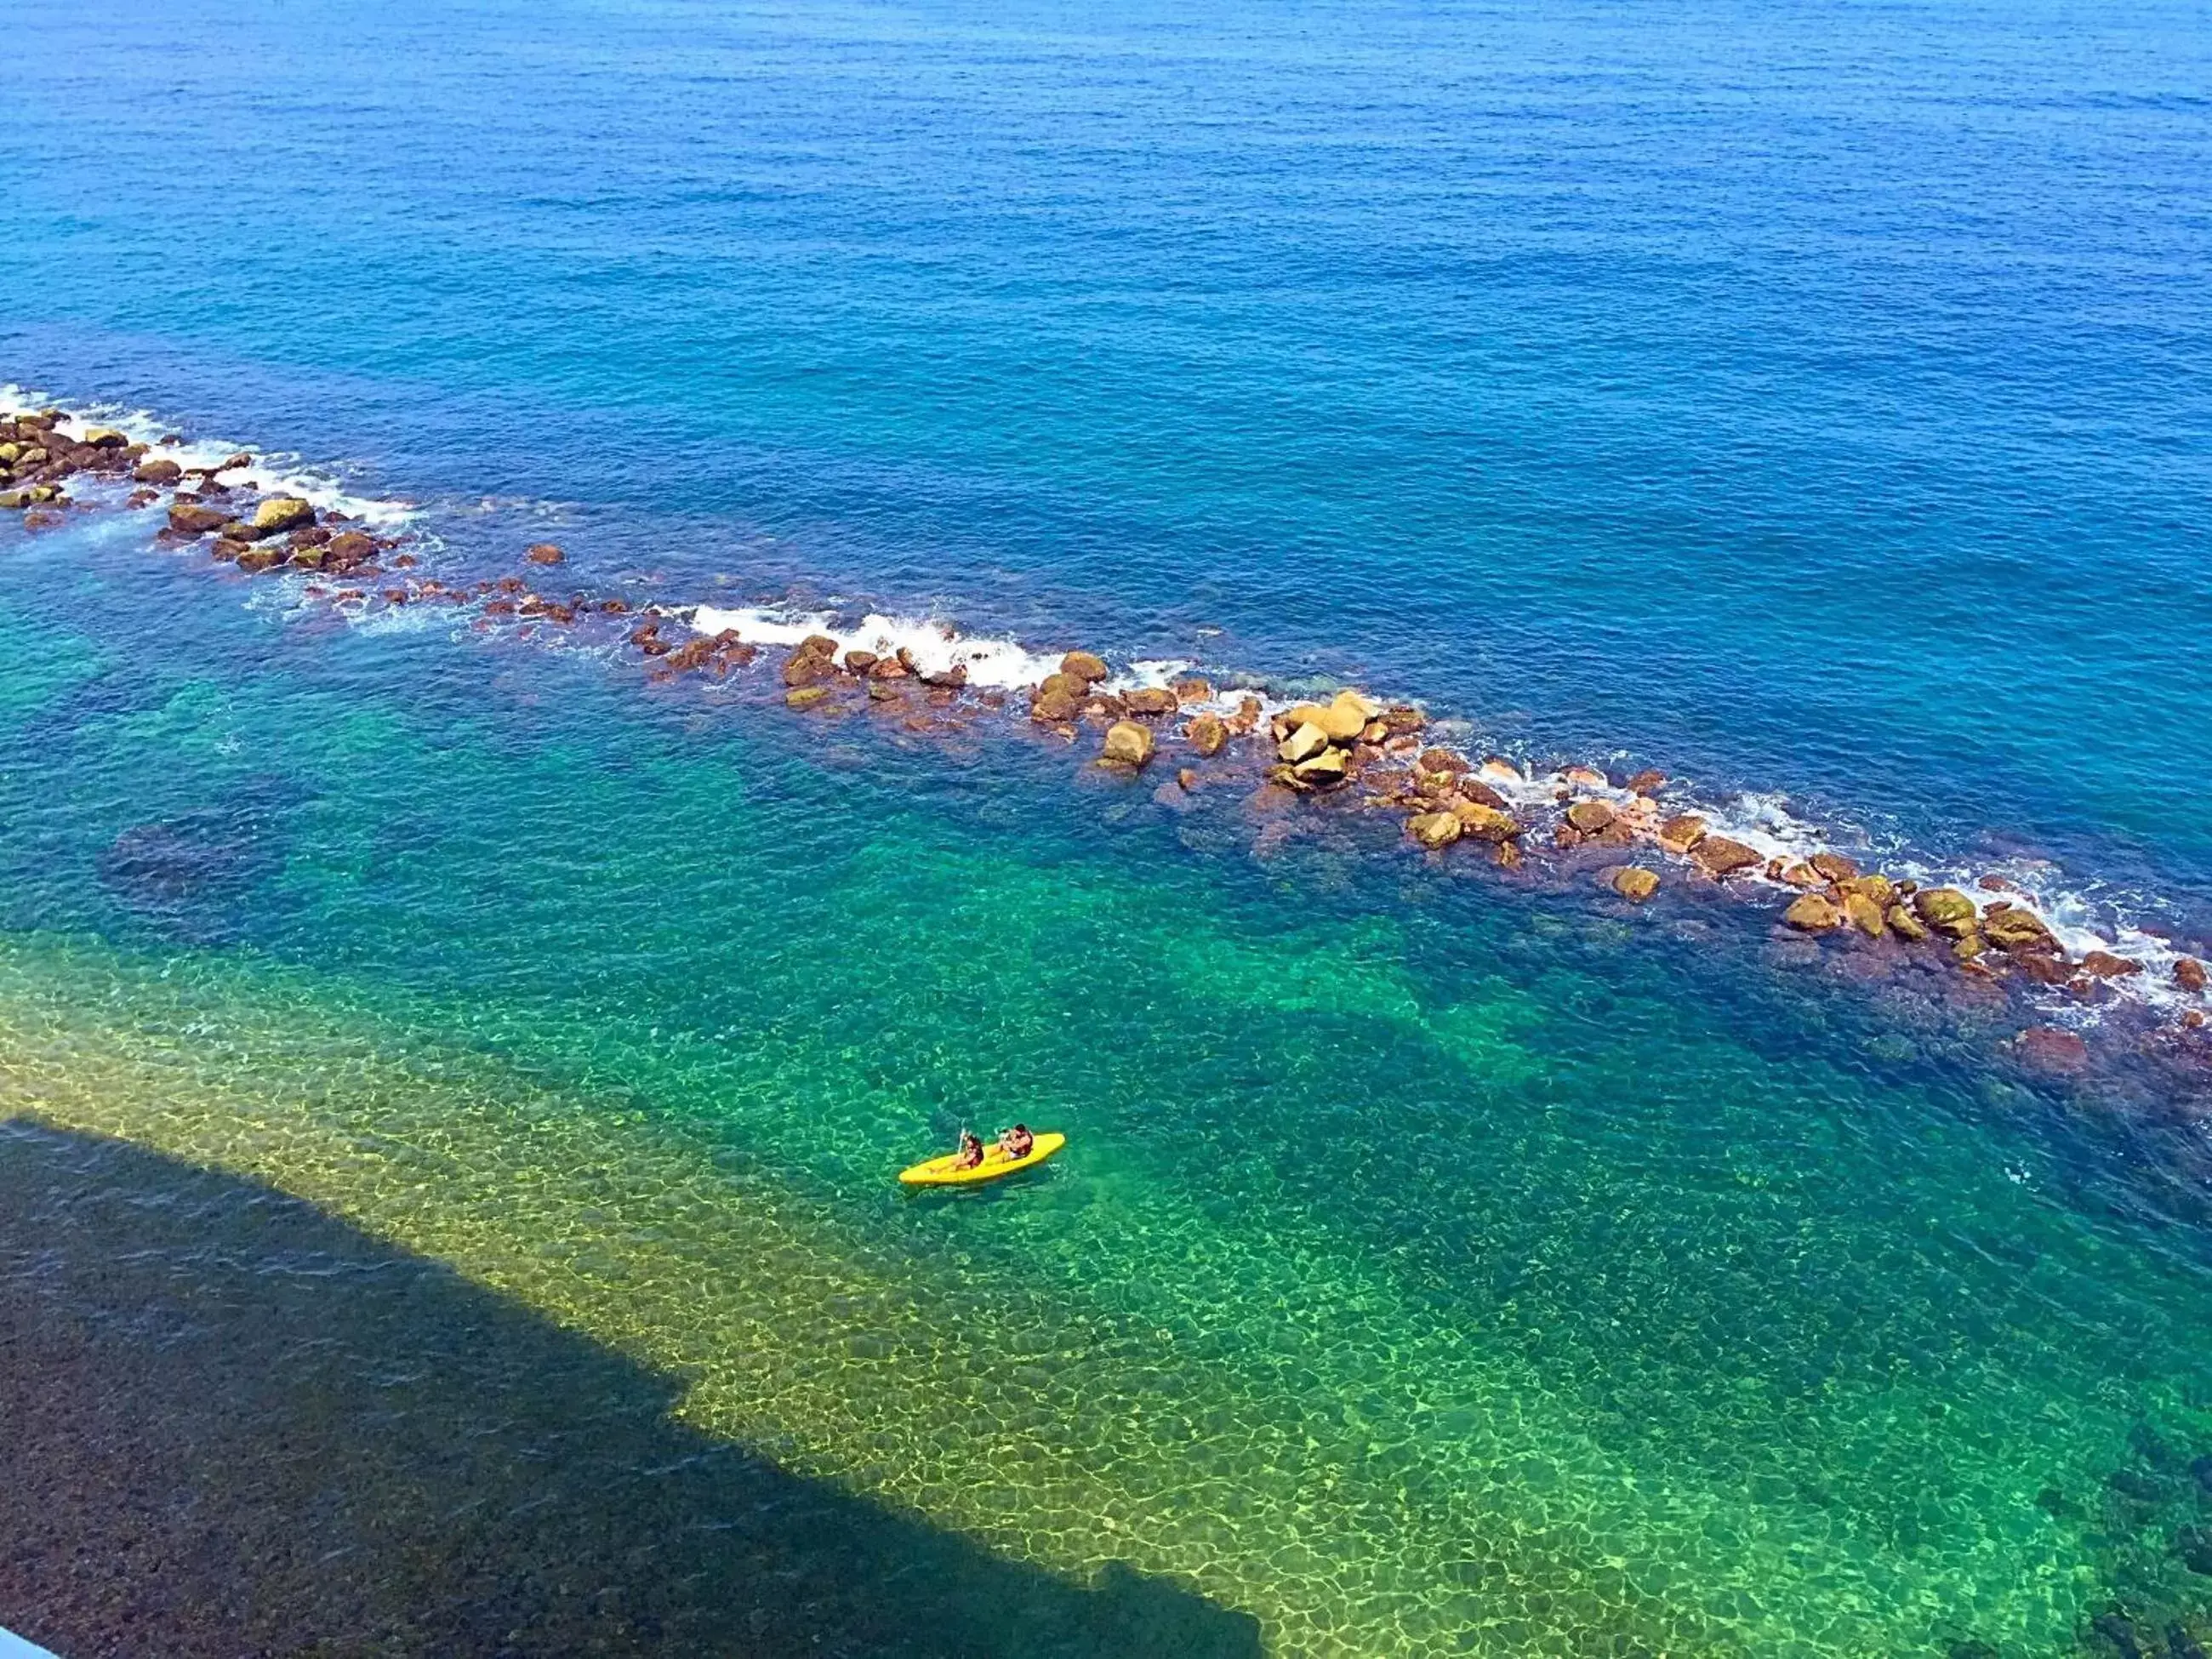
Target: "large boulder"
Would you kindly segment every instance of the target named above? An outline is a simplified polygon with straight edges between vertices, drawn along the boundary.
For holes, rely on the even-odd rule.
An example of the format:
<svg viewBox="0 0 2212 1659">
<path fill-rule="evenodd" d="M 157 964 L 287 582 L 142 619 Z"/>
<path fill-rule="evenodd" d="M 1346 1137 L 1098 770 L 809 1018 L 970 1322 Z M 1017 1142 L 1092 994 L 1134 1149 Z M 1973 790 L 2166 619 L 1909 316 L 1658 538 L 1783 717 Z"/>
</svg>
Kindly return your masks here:
<svg viewBox="0 0 2212 1659">
<path fill-rule="evenodd" d="M 311 504 L 301 498 L 279 495 L 263 500 L 256 508 L 250 527 L 256 538 L 284 533 L 314 522 L 315 513 Z"/>
<path fill-rule="evenodd" d="M 137 465 L 131 475 L 136 482 L 149 485 L 164 486 L 177 483 L 183 476 L 183 469 L 176 460 L 163 457 L 145 460 Z"/>
<path fill-rule="evenodd" d="M 1973 902 L 1955 887 L 1922 888 L 1913 895 L 1912 906 L 1918 916 L 1934 930 L 1956 940 L 1975 931 L 1978 915 Z"/>
<path fill-rule="evenodd" d="M 2093 950 L 2085 954 L 2078 965 L 2080 972 L 2092 978 L 2116 978 L 2131 976 L 2142 971 L 2142 962 L 2101 950 Z"/>
<path fill-rule="evenodd" d="M 1575 801 L 1567 810 L 1566 819 L 1577 830 L 1586 836 L 1595 836 L 1608 830 L 1615 822 L 1616 815 L 1613 808 L 1601 800 L 1584 799 Z"/>
<path fill-rule="evenodd" d="M 1929 937 L 1930 930 L 1912 911 L 1901 903 L 1891 905 L 1886 914 L 1885 919 L 1891 931 L 1901 938 L 1916 942 L 1924 940 Z"/>
<path fill-rule="evenodd" d="M 1316 722 L 1306 721 L 1298 725 L 1279 745 L 1279 753 L 1283 761 L 1294 765 L 1310 757 L 1329 746 L 1329 739 L 1324 730 Z"/>
<path fill-rule="evenodd" d="M 1200 677 L 1185 677 L 1172 683 L 1171 689 L 1181 705 L 1187 706 L 1211 702 L 1213 696 L 1213 689 L 1207 680 Z"/>
<path fill-rule="evenodd" d="M 1032 697 L 1042 697 L 1057 694 L 1073 697 L 1079 703 L 1089 695 L 1089 682 L 1081 677 L 1061 671 L 1047 677 L 1036 688 Z"/>
<path fill-rule="evenodd" d="M 2193 957 L 2183 957 L 2177 960 L 2172 969 L 2172 978 L 2179 988 L 2193 994 L 2202 994 L 2207 988 L 2208 974 L 2203 963 Z"/>
<path fill-rule="evenodd" d="M 1981 932 L 1992 945 L 2012 953 L 2061 953 L 2061 945 L 2041 919 L 2031 912 L 2014 907 L 1987 910 L 1981 918 Z"/>
<path fill-rule="evenodd" d="M 1509 801 L 1495 789 L 1471 776 L 1462 776 L 1455 781 L 1456 793 L 1467 799 L 1499 811 L 1510 811 Z"/>
<path fill-rule="evenodd" d="M 1844 915 L 1832 901 L 1820 894 L 1807 892 L 1793 901 L 1784 914 L 1784 921 L 1789 926 L 1801 932 L 1824 933 L 1833 931 L 1844 924 Z"/>
<path fill-rule="evenodd" d="M 1181 706 L 1174 691 L 1162 688 L 1153 688 L 1130 691 L 1124 696 L 1123 703 L 1129 713 L 1139 715 L 1157 716 L 1176 713 Z"/>
<path fill-rule="evenodd" d="M 1102 658 L 1086 651 L 1076 650 L 1066 653 L 1061 660 L 1059 672 L 1074 677 L 1087 684 L 1108 679 L 1109 672 Z"/>
<path fill-rule="evenodd" d="M 1869 937 L 1880 939 L 1887 932 L 1884 908 L 1864 892 L 1853 890 L 1843 894 L 1843 912 L 1854 927 Z"/>
<path fill-rule="evenodd" d="M 1209 714 L 1199 715 L 1191 721 L 1186 732 L 1186 739 L 1193 750 L 1202 757 L 1211 757 L 1219 752 L 1227 740 L 1227 727 L 1219 717 Z"/>
<path fill-rule="evenodd" d="M 377 550 L 374 538 L 362 532 L 344 531 L 334 536 L 326 547 L 325 567 L 335 572 L 349 571 L 369 560 Z"/>
<path fill-rule="evenodd" d="M 1838 880 L 1836 884 L 1840 893 L 1862 895 L 1874 903 L 1879 910 L 1885 911 L 1896 902 L 1898 896 L 1893 884 L 1887 877 L 1878 874 L 1865 874 Z"/>
<path fill-rule="evenodd" d="M 1467 773 L 1471 769 L 1469 763 L 1462 757 L 1448 750 L 1438 747 L 1431 747 L 1420 751 L 1417 763 L 1421 771 L 1455 775 Z"/>
<path fill-rule="evenodd" d="M 526 551 L 526 559 L 532 563 L 550 566 L 562 563 L 565 558 L 564 551 L 558 544 L 547 542 L 531 545 Z"/>
<path fill-rule="evenodd" d="M 1760 854 L 1748 846 L 1725 837 L 1705 834 L 1699 838 L 1691 853 L 1696 862 L 1714 876 L 1723 878 L 1762 867 L 1765 862 Z"/>
<path fill-rule="evenodd" d="M 1638 772 L 1626 779 L 1623 786 L 1626 789 L 1637 794 L 1647 796 L 1655 793 L 1665 785 L 1667 778 L 1665 774 L 1655 769 L 1647 769 Z"/>
<path fill-rule="evenodd" d="M 1473 801 L 1461 799 L 1455 802 L 1449 811 L 1468 836 L 1474 839 L 1492 843 L 1502 843 L 1514 840 L 1523 833 L 1524 827 L 1511 813 L 1497 810 Z"/>
<path fill-rule="evenodd" d="M 1660 878 L 1656 872 L 1642 867 L 1628 866 L 1613 872 L 1610 884 L 1614 891 L 1632 902 L 1642 903 L 1650 899 L 1660 887 Z"/>
<path fill-rule="evenodd" d="M 1048 725 L 1064 725 L 1076 719 L 1082 711 L 1082 700 L 1061 689 L 1042 693 L 1032 698 L 1030 707 L 1030 718 L 1038 723 Z"/>
<path fill-rule="evenodd" d="M 1407 829 L 1410 835 L 1423 846 L 1431 850 L 1439 850 L 1458 841 L 1464 831 L 1460 817 L 1449 811 L 1418 815 L 1408 821 Z"/>
<path fill-rule="evenodd" d="M 1694 851 L 1707 835 L 1706 821 L 1697 814 L 1680 814 L 1665 820 L 1658 828 L 1657 837 L 1662 846 L 1671 852 L 1686 854 Z"/>
<path fill-rule="evenodd" d="M 1830 851 L 1823 851 L 1812 855 L 1808 861 L 1825 879 L 1841 884 L 1859 875 L 1858 865 L 1846 856 Z"/>
<path fill-rule="evenodd" d="M 1134 769 L 1141 769 L 1152 757 L 1155 740 L 1151 728 L 1137 721 L 1125 720 L 1115 722 L 1106 732 L 1101 759 L 1103 764 Z"/>
<path fill-rule="evenodd" d="M 180 502 L 173 503 L 167 512 L 168 529 L 180 535 L 196 537 L 215 531 L 227 522 L 228 514 L 219 509 L 198 502 Z"/>
<path fill-rule="evenodd" d="M 787 658 L 781 672 L 781 678 L 786 685 L 795 690 L 814 686 L 833 678 L 838 672 L 834 653 L 810 648 L 809 643 L 803 643 Z"/>
<path fill-rule="evenodd" d="M 1348 761 L 1345 750 L 1334 747 L 1327 747 L 1295 765 L 1292 769 L 1294 777 L 1300 782 L 1311 787 L 1325 787 L 1343 781 L 1348 772 Z"/>
</svg>

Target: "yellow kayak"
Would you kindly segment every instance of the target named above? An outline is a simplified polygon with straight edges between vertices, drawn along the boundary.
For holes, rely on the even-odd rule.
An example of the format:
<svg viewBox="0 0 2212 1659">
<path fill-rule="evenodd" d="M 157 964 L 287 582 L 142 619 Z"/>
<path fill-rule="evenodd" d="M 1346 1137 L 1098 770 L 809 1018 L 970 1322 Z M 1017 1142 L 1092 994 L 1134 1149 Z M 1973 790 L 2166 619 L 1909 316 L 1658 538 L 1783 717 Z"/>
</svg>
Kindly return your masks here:
<svg viewBox="0 0 2212 1659">
<path fill-rule="evenodd" d="M 981 1164 L 967 1169 L 955 1168 L 957 1153 L 946 1154 L 902 1170 L 897 1179 L 904 1184 L 921 1186 L 949 1186 L 987 1182 L 1042 1163 L 1065 1146 L 1066 1137 L 1059 1133 L 1036 1133 L 1029 1153 L 1019 1158 L 1009 1158 L 994 1145 L 987 1147 Z"/>
</svg>

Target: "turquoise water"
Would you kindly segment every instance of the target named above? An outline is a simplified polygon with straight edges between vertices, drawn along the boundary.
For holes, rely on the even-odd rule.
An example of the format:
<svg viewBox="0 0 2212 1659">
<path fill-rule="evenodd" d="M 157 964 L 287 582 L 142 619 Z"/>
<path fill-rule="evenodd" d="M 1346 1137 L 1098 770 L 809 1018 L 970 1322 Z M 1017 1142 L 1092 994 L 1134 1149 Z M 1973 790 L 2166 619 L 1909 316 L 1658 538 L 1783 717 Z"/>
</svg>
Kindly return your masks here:
<svg viewBox="0 0 2212 1659">
<path fill-rule="evenodd" d="M 2022 1010 L 1879 951 L 1802 953 L 1742 906 L 1686 889 L 1648 910 L 1406 854 L 1394 820 L 1281 810 L 1227 763 L 1188 792 L 1113 778 L 996 721 L 799 720 L 745 686 L 649 685 L 611 652 L 489 638 L 424 611 L 356 627 L 149 543 L 151 523 L 116 512 L 0 543 L 0 1079 L 9 1114 L 262 1184 L 659 1377 L 683 1431 L 897 1517 L 915 1562 L 937 1537 L 1077 1593 L 1138 1574 L 1206 1615 L 1113 1637 L 1042 1591 L 952 1640 L 826 1607 L 811 1637 L 836 1650 L 1339 1654 L 2172 1654 L 2211 1635 L 2199 1545 L 2212 1427 L 2201 1231 L 2203 1071 L 2161 1049 L 2068 1083 L 2000 1059 Z M 939 610 L 975 632 L 1387 687 L 1538 754 L 1638 757 L 1947 859 L 2043 854 L 2187 933 L 2212 866 L 2191 802 L 2203 766 L 2205 33 L 2192 12 L 1875 8 L 1138 13 L 1111 25 L 1038 11 L 544 7 L 446 15 L 394 7 L 21 21 L 41 71 L 6 92 L 0 216 L 15 257 L 0 377 L 345 467 L 357 489 L 419 499 L 434 567 L 474 574 L 556 534 L 582 586 Z M 1073 1138 L 1039 1180 L 918 1203 L 887 1177 L 957 1132 L 1019 1115 Z M 7 1622 L 64 1653 L 112 1639 L 109 1610 L 41 1596 L 23 1579 Z M 619 1650 L 752 1650 L 735 1627 L 619 1640 Z M 173 1646 L 222 1651 L 228 1613 L 171 1609 Z"/>
</svg>

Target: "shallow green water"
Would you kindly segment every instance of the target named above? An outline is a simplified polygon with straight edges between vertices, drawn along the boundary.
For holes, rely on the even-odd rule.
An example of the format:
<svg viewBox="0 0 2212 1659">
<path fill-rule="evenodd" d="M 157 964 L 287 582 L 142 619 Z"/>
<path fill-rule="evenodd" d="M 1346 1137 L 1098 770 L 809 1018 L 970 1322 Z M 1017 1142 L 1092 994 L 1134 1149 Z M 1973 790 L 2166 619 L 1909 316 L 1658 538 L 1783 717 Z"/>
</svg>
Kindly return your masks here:
<svg viewBox="0 0 2212 1659">
<path fill-rule="evenodd" d="M 23 592 L 2 613 L 10 933 L 0 954 L 0 1056 L 11 1109 L 263 1177 L 689 1380 L 686 1419 L 1078 1578 L 1124 1560 L 1257 1616 L 1273 1653 L 1911 1654 L 1978 1638 L 2014 1654 L 2065 1652 L 2116 1601 L 2159 1631 L 2203 1601 L 2170 1544 L 2199 1510 L 2188 1460 L 2212 1448 L 2212 1336 L 2188 1252 L 2067 1204 L 2061 1142 L 2008 1127 L 1926 1030 L 1907 1036 L 1811 1010 L 1796 1041 L 1780 1041 L 1694 936 L 1425 873 L 1411 861 L 1251 822 L 1236 789 L 1201 790 L 1188 812 L 994 736 L 924 740 L 634 692 L 592 661 L 457 647 L 434 633 L 299 640 L 216 599 L 173 625 L 151 610 L 68 624 Z M 1023 1117 L 1073 1138 L 1042 1179 L 945 1201 L 902 1194 L 888 1177 L 957 1127 Z M 156 876 L 115 862 L 118 836 L 150 822 L 180 827 Z"/>
</svg>

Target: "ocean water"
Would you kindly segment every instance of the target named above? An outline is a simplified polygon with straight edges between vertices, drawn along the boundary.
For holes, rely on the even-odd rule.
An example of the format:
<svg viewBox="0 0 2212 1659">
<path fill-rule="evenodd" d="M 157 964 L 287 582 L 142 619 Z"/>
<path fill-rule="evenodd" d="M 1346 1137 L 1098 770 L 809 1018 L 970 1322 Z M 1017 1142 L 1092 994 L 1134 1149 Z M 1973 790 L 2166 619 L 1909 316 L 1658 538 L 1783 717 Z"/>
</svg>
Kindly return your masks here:
<svg viewBox="0 0 2212 1659">
<path fill-rule="evenodd" d="M 2009 1057 L 2030 1007 L 1894 956 L 1778 941 L 1759 908 L 1674 882 L 1648 910 L 1407 850 L 1393 821 L 1285 807 L 1227 765 L 1191 791 L 1109 776 L 1009 717 L 800 719 L 755 684 L 649 684 L 611 641 L 526 639 L 420 605 L 347 622 L 301 590 L 151 547 L 156 519 L 118 509 L 0 536 L 0 1068 L 10 1462 L 67 1494 L 88 1550 L 173 1535 L 85 1473 L 153 1462 L 240 1564 L 222 1592 L 148 1601 L 127 1567 L 61 1591 L 37 1505 L 0 1509 L 0 1623 L 71 1656 L 160 1633 L 164 1650 L 1090 1653 L 2172 1656 L 2212 1640 L 2204 1054 L 2168 1030 L 2119 1024 L 2075 1079 Z M 474 578 L 556 537 L 566 591 L 947 619 L 975 636 L 1194 664 L 1280 692 L 1355 680 L 1532 759 L 1659 764 L 1713 799 L 1750 790 L 1847 843 L 1940 868 L 2019 867 L 2191 945 L 2211 902 L 2206 496 L 2212 477 L 2212 29 L 2191 5 L 1159 9 L 402 4 L 161 8 L 11 19 L 25 64 L 0 92 L 0 380 L 288 457 L 363 497 L 411 503 L 427 570 Z M 898 1166 L 1015 1116 L 1072 1137 L 1037 1179 L 943 1201 L 899 1191 Z M 186 1417 L 266 1347 L 264 1435 Z M 364 1420 L 398 1449 L 270 1485 Z M 90 1430 L 40 1396 L 63 1373 L 113 1408 Z"/>
</svg>

